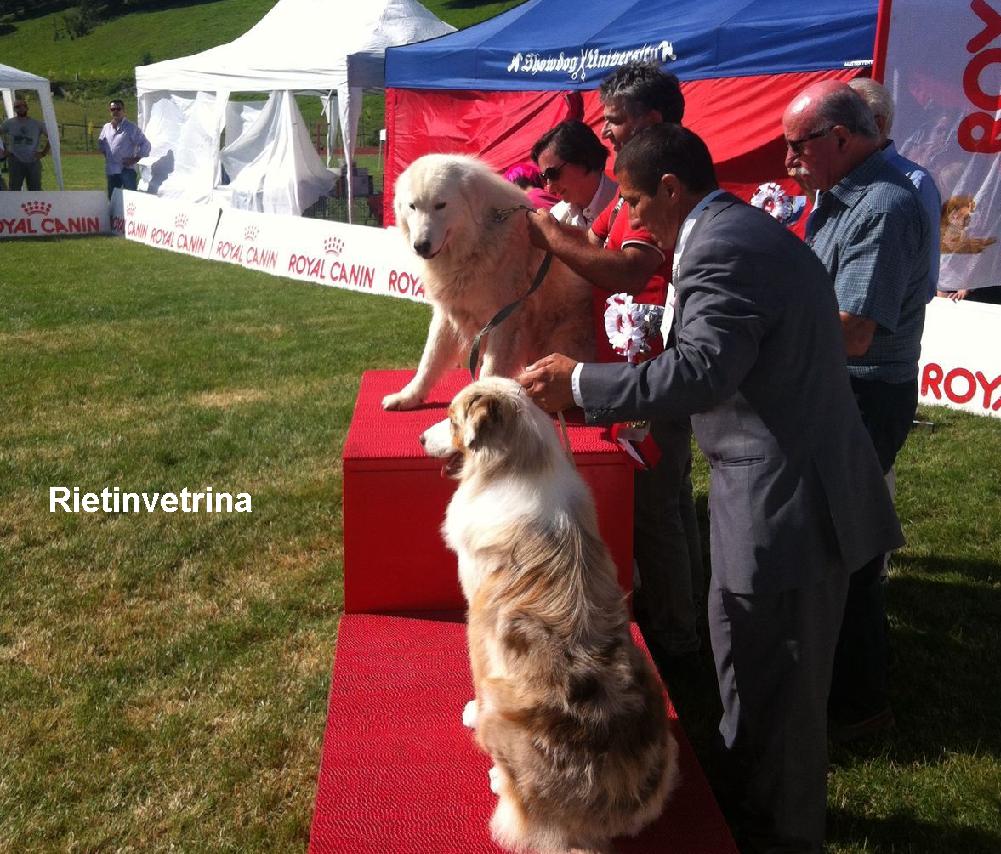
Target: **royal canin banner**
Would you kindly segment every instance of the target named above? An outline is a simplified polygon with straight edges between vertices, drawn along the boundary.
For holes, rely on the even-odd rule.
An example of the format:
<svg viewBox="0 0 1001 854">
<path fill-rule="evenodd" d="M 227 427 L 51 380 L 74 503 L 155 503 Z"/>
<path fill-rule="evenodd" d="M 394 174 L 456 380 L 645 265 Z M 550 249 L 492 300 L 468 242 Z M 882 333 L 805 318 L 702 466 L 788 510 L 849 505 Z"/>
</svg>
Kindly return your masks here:
<svg viewBox="0 0 1001 854">
<path fill-rule="evenodd" d="M 109 208 L 106 193 L 98 191 L 66 191 L 62 192 L 0 192 L 0 238 L 22 238 L 106 234 L 110 232 Z"/>
<path fill-rule="evenodd" d="M 277 275 L 355 291 L 425 301 L 424 288 L 420 278 L 420 261 L 408 248 L 397 229 L 384 229 L 288 216 L 223 209 L 208 257 Z"/>
<path fill-rule="evenodd" d="M 896 108 L 891 134 L 900 152 L 924 167 L 934 177 L 942 198 L 940 283 L 945 289 L 956 290 L 1001 285 L 1001 101 L 1001 0 L 961 0 L 944 4 L 936 0 L 884 0 L 880 7 L 874 72 L 892 92 Z"/>
<path fill-rule="evenodd" d="M 151 246 L 197 257 L 209 258 L 212 245 L 212 240 L 220 214 L 218 206 L 186 203 L 162 199 L 147 193 L 116 190 L 112 200 L 112 231 L 134 241 Z"/>
<path fill-rule="evenodd" d="M 1001 306 L 964 301 L 956 302 L 940 298 L 928 304 L 919 365 L 919 401 L 924 404 L 943 405 L 982 415 L 1001 417 L 1001 353 L 997 332 L 1001 325 Z"/>
<path fill-rule="evenodd" d="M 398 230 L 230 209 L 216 206 L 163 200 L 145 193 L 115 190 L 111 204 L 111 232 L 148 245 L 233 264 L 277 276 L 313 282 L 322 285 L 425 302 L 420 260 L 408 249 Z"/>
</svg>

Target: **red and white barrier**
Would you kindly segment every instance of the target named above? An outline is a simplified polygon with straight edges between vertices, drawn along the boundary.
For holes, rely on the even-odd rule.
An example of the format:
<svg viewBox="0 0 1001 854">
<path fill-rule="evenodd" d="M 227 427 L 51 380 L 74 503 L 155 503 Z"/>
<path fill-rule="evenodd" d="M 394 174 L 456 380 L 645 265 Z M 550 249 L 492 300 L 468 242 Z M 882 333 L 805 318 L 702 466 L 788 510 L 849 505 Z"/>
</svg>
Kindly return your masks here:
<svg viewBox="0 0 1001 854">
<path fill-rule="evenodd" d="M 112 230 L 149 245 L 235 264 L 276 275 L 354 291 L 426 302 L 418 259 L 409 251 L 397 230 L 220 208 L 213 205 L 183 204 L 142 193 L 116 191 L 112 204 Z M 995 331 L 1001 327 L 1001 307 L 935 298 L 928 307 L 920 363 L 920 401 L 926 404 L 948 406 L 983 415 L 1001 417 L 1001 341 Z"/>
<path fill-rule="evenodd" d="M 37 192 L 9 192 L 0 192 L 0 238 L 23 238 L 105 234 L 110 232 L 108 201 L 104 192 L 95 191 Z"/>
<path fill-rule="evenodd" d="M 210 257 L 277 275 L 345 289 L 422 301 L 425 297 L 417 260 L 408 249 L 396 229 L 383 229 L 326 221 L 229 209 L 223 209 L 214 238 Z"/>
<path fill-rule="evenodd" d="M 919 399 L 922 404 L 942 405 L 982 415 L 1001 417 L 1001 349 L 997 332 L 1001 325 L 1001 306 L 936 298 L 928 305 L 919 366 Z"/>
<path fill-rule="evenodd" d="M 160 198 L 146 193 L 115 190 L 111 204 L 113 232 L 129 239 L 154 247 L 203 258 L 209 258 L 213 237 L 221 211 L 217 206 L 185 203 Z"/>
</svg>

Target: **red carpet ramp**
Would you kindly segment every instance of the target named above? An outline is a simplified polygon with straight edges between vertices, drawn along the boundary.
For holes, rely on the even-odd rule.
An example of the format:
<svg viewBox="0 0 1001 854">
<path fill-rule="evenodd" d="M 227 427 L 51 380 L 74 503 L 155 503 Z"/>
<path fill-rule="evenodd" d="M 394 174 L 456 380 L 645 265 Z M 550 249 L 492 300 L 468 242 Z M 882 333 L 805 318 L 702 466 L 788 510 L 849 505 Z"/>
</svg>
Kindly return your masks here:
<svg viewBox="0 0 1001 854">
<path fill-rule="evenodd" d="M 488 782 L 489 759 L 476 748 L 471 732 L 461 725 L 462 708 L 473 695 L 466 650 L 465 627 L 458 616 L 441 619 L 348 614 L 341 621 L 309 850 L 315 854 L 494 854 L 501 851 L 489 838 L 488 822 L 496 801 Z M 736 854 L 736 849 L 703 774 L 671 707 L 667 706 L 680 746 L 681 782 L 660 820 L 636 839 L 618 841 L 620 854 Z"/>
</svg>

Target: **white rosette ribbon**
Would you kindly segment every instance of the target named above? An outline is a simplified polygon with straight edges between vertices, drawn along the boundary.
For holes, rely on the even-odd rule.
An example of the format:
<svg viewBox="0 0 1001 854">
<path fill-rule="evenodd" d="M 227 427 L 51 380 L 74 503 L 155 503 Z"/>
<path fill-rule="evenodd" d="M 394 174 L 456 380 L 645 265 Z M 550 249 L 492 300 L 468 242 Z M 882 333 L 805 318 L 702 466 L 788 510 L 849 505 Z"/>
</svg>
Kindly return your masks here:
<svg viewBox="0 0 1001 854">
<path fill-rule="evenodd" d="M 805 206 L 806 196 L 791 196 L 778 184 L 774 182 L 768 182 L 760 185 L 751 198 L 750 203 L 768 213 L 779 222 L 785 225 L 791 225 L 798 219 Z"/>
<path fill-rule="evenodd" d="M 663 315 L 663 307 L 651 304 L 635 303 L 631 295 L 625 293 L 614 294 L 607 299 L 604 317 L 606 335 L 614 351 L 625 358 L 631 363 L 635 363 L 639 357 L 651 351 L 651 341 L 655 335 L 659 335 L 661 319 Z"/>
</svg>

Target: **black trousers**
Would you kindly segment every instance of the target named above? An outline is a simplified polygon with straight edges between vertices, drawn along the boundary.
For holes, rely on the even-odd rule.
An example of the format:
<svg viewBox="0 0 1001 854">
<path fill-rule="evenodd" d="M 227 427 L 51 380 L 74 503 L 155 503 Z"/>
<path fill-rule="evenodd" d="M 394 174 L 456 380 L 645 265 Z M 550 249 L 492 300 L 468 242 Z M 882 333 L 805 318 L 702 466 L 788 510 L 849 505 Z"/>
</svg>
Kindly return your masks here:
<svg viewBox="0 0 1001 854">
<path fill-rule="evenodd" d="M 841 724 L 852 724 L 865 720 L 889 708 L 888 685 L 889 640 L 884 588 L 880 576 L 884 555 L 878 555 L 851 575 L 839 639 L 835 654 L 829 705 L 830 718 Z M 918 394 L 917 381 L 899 384 L 853 378 L 851 382 L 863 420 L 875 447 L 884 475 L 892 468 L 896 456 L 906 440 L 916 411 Z"/>
</svg>

